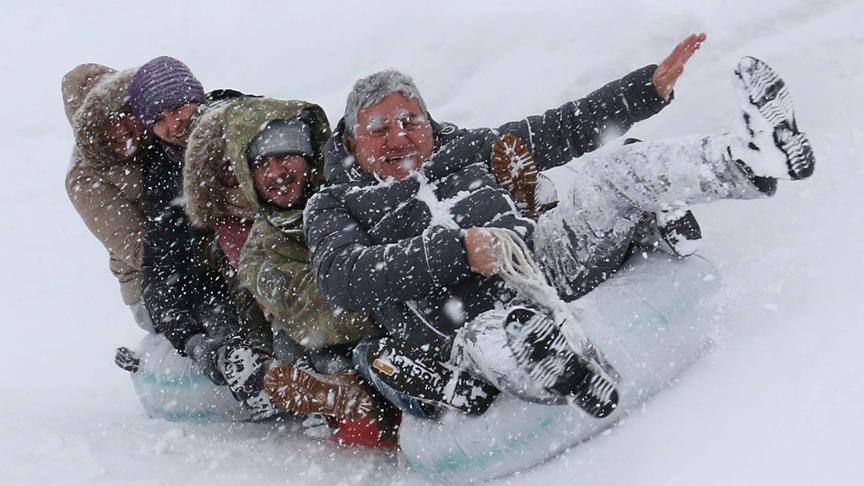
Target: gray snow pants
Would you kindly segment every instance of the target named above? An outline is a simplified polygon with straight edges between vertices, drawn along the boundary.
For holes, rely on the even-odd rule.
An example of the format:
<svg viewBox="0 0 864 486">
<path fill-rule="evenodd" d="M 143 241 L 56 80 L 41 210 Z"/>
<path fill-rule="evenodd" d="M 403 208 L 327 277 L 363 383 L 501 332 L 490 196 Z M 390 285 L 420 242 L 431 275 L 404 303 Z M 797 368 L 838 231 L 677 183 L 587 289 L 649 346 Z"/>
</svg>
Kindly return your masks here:
<svg viewBox="0 0 864 486">
<path fill-rule="evenodd" d="M 540 217 L 534 235 L 535 256 L 552 284 L 565 300 L 572 300 L 590 291 L 620 268 L 629 251 L 636 227 L 646 212 L 679 211 L 692 205 L 727 199 L 753 199 L 766 197 L 745 173 L 741 165 L 729 155 L 728 145 L 739 141 L 727 135 L 707 135 L 608 147 L 570 162 L 565 168 L 572 173 L 572 180 L 558 190 L 563 195 L 557 207 Z M 462 366 L 499 388 L 528 400 L 544 403 L 557 403 L 543 388 L 529 382 L 530 371 L 518 362 L 513 344 L 518 341 L 504 326 L 508 310 L 496 309 L 480 315 L 460 329 L 454 341 L 454 350 Z"/>
<path fill-rule="evenodd" d="M 627 257 L 637 223 L 646 212 L 675 211 L 697 204 L 726 199 L 754 199 L 768 197 L 759 190 L 729 153 L 728 147 L 739 141 L 732 135 L 703 135 L 607 147 L 583 156 L 563 166 L 573 178 L 558 191 L 562 196 L 558 206 L 540 217 L 534 235 L 535 255 L 552 283 L 565 300 L 572 300 L 590 291 L 616 271 Z"/>
</svg>

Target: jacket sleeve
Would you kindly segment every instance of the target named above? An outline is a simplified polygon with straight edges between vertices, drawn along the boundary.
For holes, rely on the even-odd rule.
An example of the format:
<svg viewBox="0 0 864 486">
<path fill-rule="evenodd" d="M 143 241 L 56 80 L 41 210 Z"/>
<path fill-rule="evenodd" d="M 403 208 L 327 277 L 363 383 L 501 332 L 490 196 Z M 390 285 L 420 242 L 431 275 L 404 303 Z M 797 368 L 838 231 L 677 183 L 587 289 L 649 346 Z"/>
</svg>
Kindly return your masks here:
<svg viewBox="0 0 864 486">
<path fill-rule="evenodd" d="M 436 288 L 461 281 L 471 275 L 465 254 L 462 229 L 429 228 L 420 235 L 389 244 L 373 244 L 366 233 L 347 211 L 336 191 L 331 189 L 319 192 L 308 202 L 304 217 L 306 238 L 312 255 L 313 268 L 321 291 L 327 300 L 336 306 L 349 311 L 371 310 L 383 305 L 423 298 Z"/>
<path fill-rule="evenodd" d="M 544 170 L 564 164 L 575 158 L 601 147 L 605 140 L 622 135 L 637 122 L 647 119 L 662 110 L 670 102 L 658 96 L 652 80 L 656 65 L 649 65 L 630 73 L 621 79 L 611 82 L 581 99 L 569 102 L 558 108 L 548 110 L 542 115 L 529 117 L 523 120 L 504 124 L 498 129 L 500 133 L 514 133 L 529 145 L 539 170 Z"/>
<path fill-rule="evenodd" d="M 106 179 L 96 170 L 82 163 L 81 155 L 77 149 L 73 153 L 72 166 L 67 174 L 65 182 L 66 190 L 71 202 L 90 231 L 99 240 L 112 256 L 131 268 L 140 269 L 142 262 L 142 242 L 144 225 L 144 215 L 134 203 L 126 199 L 124 193 L 110 181 Z"/>
</svg>

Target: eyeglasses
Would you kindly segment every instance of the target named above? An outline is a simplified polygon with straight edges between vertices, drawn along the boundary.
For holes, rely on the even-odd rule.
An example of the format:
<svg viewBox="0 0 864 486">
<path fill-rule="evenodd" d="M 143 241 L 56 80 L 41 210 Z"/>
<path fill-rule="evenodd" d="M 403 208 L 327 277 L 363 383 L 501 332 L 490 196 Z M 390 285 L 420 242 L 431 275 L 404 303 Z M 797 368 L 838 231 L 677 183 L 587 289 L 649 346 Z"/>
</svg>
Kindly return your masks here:
<svg viewBox="0 0 864 486">
<path fill-rule="evenodd" d="M 410 131 L 418 128 L 428 123 L 427 118 L 423 115 L 404 111 L 393 117 L 382 117 L 376 116 L 370 117 L 369 121 L 366 126 L 366 130 L 370 135 L 377 136 L 385 134 L 393 123 L 401 131 Z"/>
</svg>

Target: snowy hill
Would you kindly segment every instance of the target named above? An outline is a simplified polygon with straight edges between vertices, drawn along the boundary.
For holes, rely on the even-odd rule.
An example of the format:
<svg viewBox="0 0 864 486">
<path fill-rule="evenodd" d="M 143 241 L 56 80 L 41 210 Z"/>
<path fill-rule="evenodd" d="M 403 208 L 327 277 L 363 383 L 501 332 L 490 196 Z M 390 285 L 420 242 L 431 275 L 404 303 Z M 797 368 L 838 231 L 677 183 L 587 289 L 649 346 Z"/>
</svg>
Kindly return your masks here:
<svg viewBox="0 0 864 486">
<path fill-rule="evenodd" d="M 671 107 L 629 133 L 643 139 L 728 129 L 737 111 L 729 77 L 736 59 L 748 53 L 766 60 L 785 77 L 795 99 L 800 126 L 809 133 L 817 155 L 817 173 L 810 182 L 781 186 L 777 198 L 755 202 L 727 202 L 695 210 L 706 235 L 702 252 L 719 266 L 725 281 L 719 343 L 714 352 L 680 381 L 610 432 L 501 484 L 707 485 L 750 484 L 861 484 L 857 463 L 864 449 L 864 359 L 860 350 L 864 341 L 864 210 L 864 123 L 864 1 L 816 0 L 614 2 L 615 6 L 586 1 L 488 2 L 319 2 L 299 7 L 285 2 L 58 2 L 5 2 L 0 20 L 3 107 L 0 118 L 6 188 L 0 195 L 0 254 L 5 257 L 0 288 L 0 404 L 0 484 L 415 484 L 423 480 L 380 451 L 348 450 L 304 439 L 291 429 L 262 425 L 180 425 L 146 419 L 127 378 L 111 361 L 114 346 L 134 344 L 140 338 L 107 267 L 107 255 L 82 224 L 62 190 L 73 139 L 62 110 L 59 78 L 78 63 L 90 61 L 124 69 L 165 53 L 185 60 L 209 89 L 229 87 L 281 98 L 305 98 L 321 103 L 334 123 L 341 115 L 347 93 L 357 76 L 391 66 L 413 74 L 435 118 L 467 126 L 489 126 L 538 112 L 584 94 L 637 67 L 660 61 L 685 34 L 706 30 L 709 40 L 688 66 Z"/>
</svg>

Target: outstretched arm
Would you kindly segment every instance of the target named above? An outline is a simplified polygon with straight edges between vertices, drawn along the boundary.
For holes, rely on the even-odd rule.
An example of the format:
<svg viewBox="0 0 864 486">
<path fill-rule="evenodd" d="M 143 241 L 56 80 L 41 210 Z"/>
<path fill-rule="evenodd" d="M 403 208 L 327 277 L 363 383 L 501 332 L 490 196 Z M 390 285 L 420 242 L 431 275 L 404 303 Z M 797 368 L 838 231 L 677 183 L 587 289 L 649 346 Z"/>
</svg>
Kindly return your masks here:
<svg viewBox="0 0 864 486">
<path fill-rule="evenodd" d="M 647 119 L 662 110 L 671 100 L 674 86 L 683 71 L 684 65 L 706 39 L 705 34 L 693 34 L 682 41 L 660 65 L 650 65 L 632 72 L 618 80 L 611 82 L 581 99 L 573 101 L 539 115 L 502 125 L 498 131 L 502 133 L 512 133 L 520 137 L 529 146 L 539 170 L 544 170 L 561 165 L 603 145 L 605 141 L 623 134 L 637 122 Z"/>
</svg>

